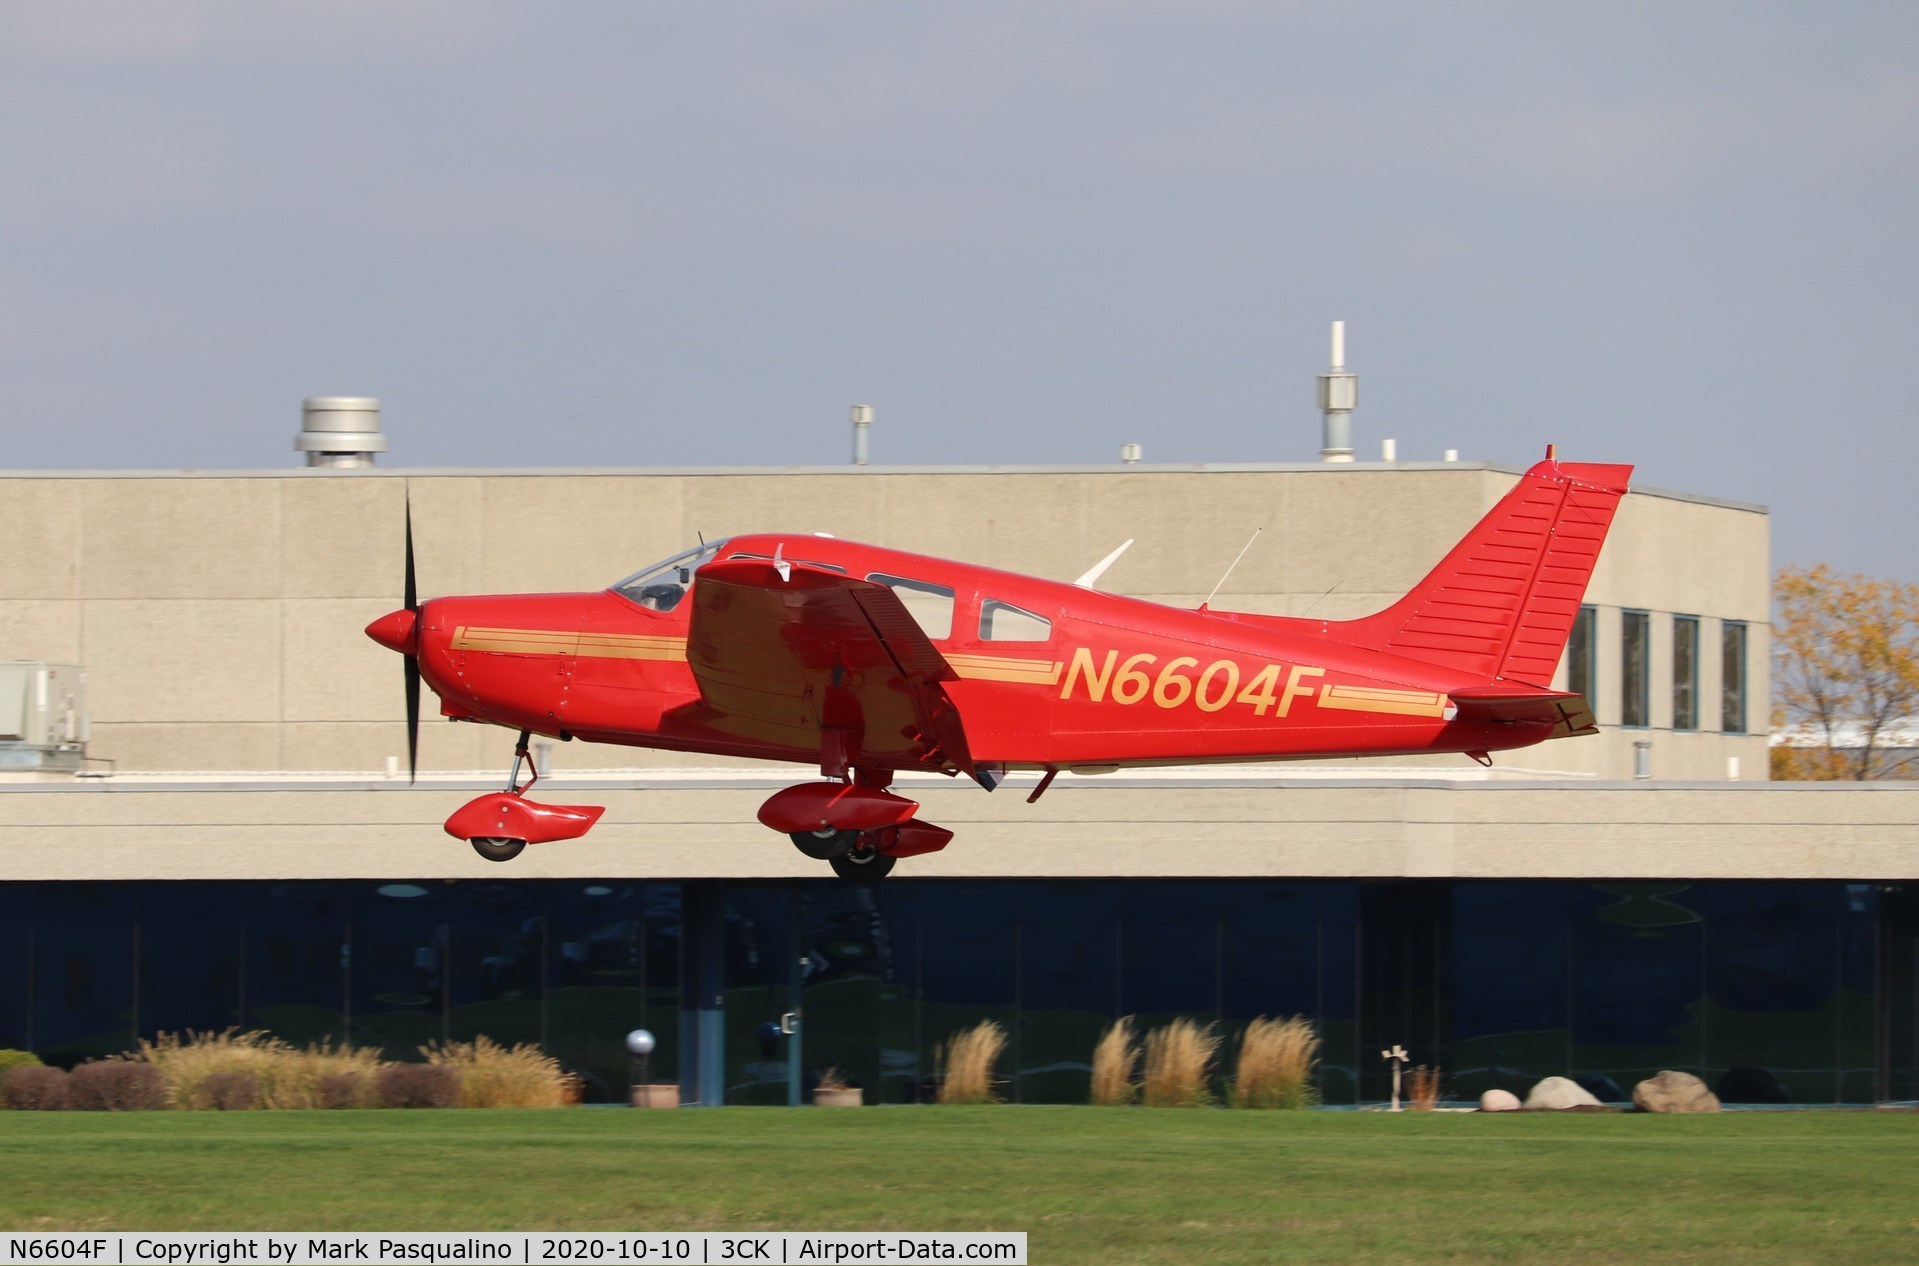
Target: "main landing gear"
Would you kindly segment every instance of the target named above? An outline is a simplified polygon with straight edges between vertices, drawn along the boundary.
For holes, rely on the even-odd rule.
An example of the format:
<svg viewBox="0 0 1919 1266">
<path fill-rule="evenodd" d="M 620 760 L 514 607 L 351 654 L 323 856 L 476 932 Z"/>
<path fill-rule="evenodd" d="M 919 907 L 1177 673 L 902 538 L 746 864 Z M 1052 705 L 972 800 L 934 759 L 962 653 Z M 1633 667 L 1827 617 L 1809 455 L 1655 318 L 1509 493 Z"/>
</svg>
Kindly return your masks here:
<svg viewBox="0 0 1919 1266">
<path fill-rule="evenodd" d="M 799 851 L 811 858 L 828 861 L 838 877 L 853 883 L 873 883 L 891 872 L 899 858 L 938 851 L 953 837 L 951 832 L 913 817 L 919 804 L 886 791 L 892 772 L 860 769 L 851 781 L 805 783 L 784 789 L 767 800 L 757 815 L 764 825 L 786 833 Z"/>
<path fill-rule="evenodd" d="M 506 791 L 484 794 L 456 811 L 445 824 L 446 833 L 468 841 L 479 856 L 493 862 L 506 862 L 518 856 L 530 844 L 580 837 L 605 813 L 602 807 L 542 804 L 525 798 L 524 793 L 538 781 L 539 773 L 527 746 L 530 732 L 521 731 Z M 517 781 L 523 761 L 531 775 L 523 786 Z"/>
</svg>

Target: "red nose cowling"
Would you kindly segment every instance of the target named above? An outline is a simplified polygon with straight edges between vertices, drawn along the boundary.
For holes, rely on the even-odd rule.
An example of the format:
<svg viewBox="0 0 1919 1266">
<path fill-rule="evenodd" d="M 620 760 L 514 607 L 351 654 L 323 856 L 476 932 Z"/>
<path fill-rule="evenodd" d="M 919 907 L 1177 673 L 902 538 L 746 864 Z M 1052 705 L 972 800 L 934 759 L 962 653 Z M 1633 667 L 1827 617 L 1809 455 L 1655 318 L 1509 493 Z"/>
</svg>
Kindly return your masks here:
<svg viewBox="0 0 1919 1266">
<path fill-rule="evenodd" d="M 417 615 L 415 611 L 403 608 L 392 612 L 374 621 L 366 627 L 365 632 L 374 641 L 396 652 L 406 655 L 417 655 Z"/>
</svg>

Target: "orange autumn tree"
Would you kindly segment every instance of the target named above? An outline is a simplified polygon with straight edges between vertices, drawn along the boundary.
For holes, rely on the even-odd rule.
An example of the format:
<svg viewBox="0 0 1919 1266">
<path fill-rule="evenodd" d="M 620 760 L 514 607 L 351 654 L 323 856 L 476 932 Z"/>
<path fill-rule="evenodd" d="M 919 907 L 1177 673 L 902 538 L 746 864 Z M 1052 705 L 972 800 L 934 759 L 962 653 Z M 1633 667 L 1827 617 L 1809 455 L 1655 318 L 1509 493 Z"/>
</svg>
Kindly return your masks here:
<svg viewBox="0 0 1919 1266">
<path fill-rule="evenodd" d="M 1777 780 L 1908 778 L 1919 772 L 1919 750 L 1892 743 L 1919 720 L 1919 585 L 1833 571 L 1827 564 L 1781 570 L 1775 578 L 1773 717 L 1776 732 L 1785 740 L 1771 749 L 1772 776 Z"/>
</svg>

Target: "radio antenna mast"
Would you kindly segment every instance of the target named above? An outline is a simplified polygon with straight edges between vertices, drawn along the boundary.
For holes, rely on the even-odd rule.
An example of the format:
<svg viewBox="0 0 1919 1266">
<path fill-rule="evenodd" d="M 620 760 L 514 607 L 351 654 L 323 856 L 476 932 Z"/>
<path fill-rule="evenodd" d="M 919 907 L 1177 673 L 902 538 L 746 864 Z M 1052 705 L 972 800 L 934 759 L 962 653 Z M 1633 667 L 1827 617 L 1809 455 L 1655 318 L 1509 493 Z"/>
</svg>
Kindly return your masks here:
<svg viewBox="0 0 1919 1266">
<path fill-rule="evenodd" d="M 1211 602 L 1232 572 L 1250 549 L 1264 528 L 1256 528 L 1245 545 L 1229 566 L 1198 609 L 1203 610 L 1208 609 Z"/>
</svg>

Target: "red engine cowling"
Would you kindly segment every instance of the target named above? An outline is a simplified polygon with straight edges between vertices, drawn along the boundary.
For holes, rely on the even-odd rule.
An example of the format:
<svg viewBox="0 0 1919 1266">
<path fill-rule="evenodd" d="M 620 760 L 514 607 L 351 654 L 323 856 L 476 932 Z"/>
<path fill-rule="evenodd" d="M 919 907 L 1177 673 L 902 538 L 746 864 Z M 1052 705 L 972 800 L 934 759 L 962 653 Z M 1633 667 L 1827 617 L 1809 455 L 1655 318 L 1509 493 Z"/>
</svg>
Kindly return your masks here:
<svg viewBox="0 0 1919 1266">
<path fill-rule="evenodd" d="M 511 792 L 501 791 L 481 796 L 460 808 L 447 819 L 444 828 L 448 834 L 462 840 L 481 838 L 522 839 L 531 844 L 576 838 L 586 833 L 604 813 L 604 807 L 542 804 Z"/>
<path fill-rule="evenodd" d="M 823 829 L 870 831 L 907 823 L 918 809 L 918 803 L 873 787 L 856 784 L 817 782 L 792 786 L 775 793 L 761 807 L 757 817 L 766 827 L 789 834 Z"/>
</svg>

